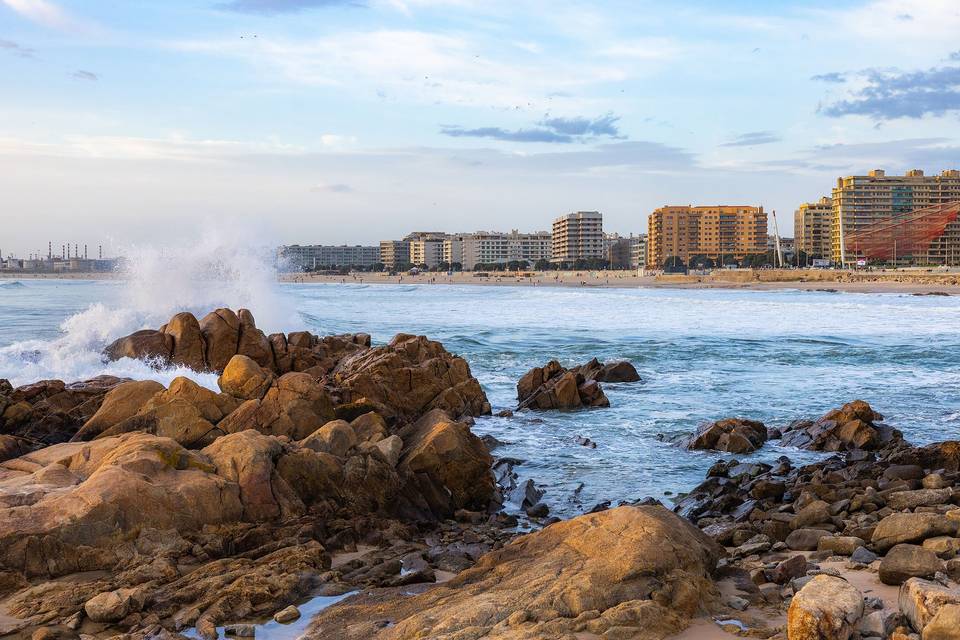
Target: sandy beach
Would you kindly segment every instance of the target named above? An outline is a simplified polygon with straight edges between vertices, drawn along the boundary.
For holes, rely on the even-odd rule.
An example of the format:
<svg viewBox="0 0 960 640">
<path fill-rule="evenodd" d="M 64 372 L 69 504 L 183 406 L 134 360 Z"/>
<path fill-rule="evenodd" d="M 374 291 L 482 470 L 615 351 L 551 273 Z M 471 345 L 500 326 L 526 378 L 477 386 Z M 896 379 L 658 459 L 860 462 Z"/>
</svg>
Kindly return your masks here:
<svg viewBox="0 0 960 640">
<path fill-rule="evenodd" d="M 288 274 L 280 277 L 283 282 L 315 283 L 467 285 L 492 286 L 651 288 L 780 290 L 789 289 L 859 293 L 942 294 L 960 294 L 960 273 L 952 272 L 941 273 L 924 271 L 854 272 L 823 270 L 729 270 L 700 275 L 671 274 L 655 275 L 638 275 L 635 271 L 525 272 L 521 275 L 504 272 L 478 276 L 470 272 L 453 273 L 432 273 L 392 275 L 379 273 L 366 273 L 341 276 L 313 274 Z"/>
<path fill-rule="evenodd" d="M 607 271 L 525 272 L 519 274 L 507 272 L 486 272 L 482 275 L 473 272 L 441 273 L 427 272 L 415 275 L 364 272 L 345 275 L 303 274 L 279 274 L 278 281 L 286 283 L 351 284 L 401 284 L 613 288 L 741 289 L 750 290 L 784 290 L 788 289 L 856 293 L 890 293 L 928 295 L 960 295 L 960 271 L 922 270 L 879 271 L 795 270 L 745 270 L 716 271 L 703 274 L 680 274 L 638 275 L 636 271 Z M 61 274 L 0 272 L 0 280 L 124 280 L 123 273 L 69 273 Z"/>
</svg>

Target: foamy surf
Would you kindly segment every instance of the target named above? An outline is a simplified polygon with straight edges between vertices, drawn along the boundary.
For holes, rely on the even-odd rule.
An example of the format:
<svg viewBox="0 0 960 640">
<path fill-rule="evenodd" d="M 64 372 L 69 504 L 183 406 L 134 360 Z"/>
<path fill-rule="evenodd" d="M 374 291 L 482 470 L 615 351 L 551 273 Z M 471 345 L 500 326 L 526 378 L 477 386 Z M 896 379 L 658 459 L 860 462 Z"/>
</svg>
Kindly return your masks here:
<svg viewBox="0 0 960 640">
<path fill-rule="evenodd" d="M 152 363 L 125 358 L 114 362 L 108 361 L 102 353 L 105 346 L 117 338 L 145 328 L 157 328 L 179 311 L 189 311 L 200 317 L 217 307 L 248 308 L 253 312 L 259 326 L 267 332 L 289 330 L 296 325 L 297 314 L 293 306 L 281 293 L 276 284 L 276 269 L 272 245 L 263 245 L 264 235 L 239 231 L 229 235 L 209 231 L 201 235 L 196 245 L 178 248 L 132 246 L 121 252 L 130 259 L 115 286 L 119 288 L 112 303 L 94 303 L 60 323 L 60 335 L 51 340 L 24 340 L 0 348 L 0 378 L 7 378 L 15 387 L 44 379 L 57 379 L 72 382 L 103 375 L 155 380 L 167 386 L 176 376 L 186 376 L 211 389 L 217 390 L 216 374 L 196 372 L 184 367 L 156 367 Z M 29 296 L 29 287 L 24 287 L 17 295 Z M 30 298 L 24 298 L 24 308 L 30 308 Z"/>
</svg>

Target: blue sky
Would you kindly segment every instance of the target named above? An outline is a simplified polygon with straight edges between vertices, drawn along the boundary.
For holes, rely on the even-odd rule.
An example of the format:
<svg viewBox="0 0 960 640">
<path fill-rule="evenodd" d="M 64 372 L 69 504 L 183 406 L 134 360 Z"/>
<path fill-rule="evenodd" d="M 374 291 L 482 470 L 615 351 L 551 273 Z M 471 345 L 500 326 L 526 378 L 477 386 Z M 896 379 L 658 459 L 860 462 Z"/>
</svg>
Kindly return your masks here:
<svg viewBox="0 0 960 640">
<path fill-rule="evenodd" d="M 648 212 L 663 204 L 747 203 L 777 210 L 784 235 L 792 233 L 792 213 L 798 204 L 827 194 L 838 176 L 880 167 L 897 172 L 916 167 L 931 172 L 960 166 L 960 5 L 949 0 L 844 2 L 598 2 L 467 0 L 171 0 L 115 2 L 54 0 L 0 0 L 0 192 L 3 196 L 0 250 L 26 253 L 52 242 L 183 242 L 206 219 L 225 226 L 256 225 L 271 242 L 370 243 L 412 230 L 545 229 L 555 215 L 583 208 L 603 211 L 606 229 L 625 233 L 645 231 Z"/>
</svg>

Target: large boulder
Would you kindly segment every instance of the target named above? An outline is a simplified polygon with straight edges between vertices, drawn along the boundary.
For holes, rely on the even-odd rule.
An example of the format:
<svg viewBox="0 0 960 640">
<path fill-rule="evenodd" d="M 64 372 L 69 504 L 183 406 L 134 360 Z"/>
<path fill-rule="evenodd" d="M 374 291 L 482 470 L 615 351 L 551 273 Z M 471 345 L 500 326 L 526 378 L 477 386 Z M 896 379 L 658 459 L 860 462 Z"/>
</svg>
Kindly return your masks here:
<svg viewBox="0 0 960 640">
<path fill-rule="evenodd" d="M 104 354 L 111 360 L 118 360 L 125 357 L 133 359 L 150 360 L 161 366 L 168 364 L 173 350 L 174 340 L 172 336 L 157 330 L 144 329 L 114 341 L 104 349 Z"/>
<path fill-rule="evenodd" d="M 625 506 L 557 523 L 515 540 L 503 548 L 483 556 L 474 567 L 420 595 L 394 599 L 378 606 L 342 605 L 322 611 L 311 624 L 308 636 L 356 640 L 376 637 L 391 640 L 426 638 L 441 640 L 488 637 L 520 639 L 583 637 L 667 637 L 688 626 L 690 619 L 713 604 L 719 596 L 710 576 L 723 550 L 691 524 L 660 506 Z M 383 620 L 394 623 L 385 627 Z"/>
<path fill-rule="evenodd" d="M 172 440 L 142 433 L 133 433 L 93 441 L 54 445 L 0 465 L 0 568 L 13 569 L 29 575 L 58 575 L 78 571 L 111 568 L 117 561 L 118 546 L 145 528 L 191 531 L 207 525 L 239 520 L 244 512 L 238 485 L 215 474 L 215 468 L 205 456 L 185 449 Z"/>
<path fill-rule="evenodd" d="M 583 374 L 575 370 L 568 370 L 554 360 L 541 367 L 535 367 L 522 376 L 517 385 L 518 409 L 555 410 L 570 410 L 585 407 L 609 407 L 609 401 L 596 380 L 585 378 Z"/>
<path fill-rule="evenodd" d="M 900 588 L 898 600 L 900 610 L 916 631 L 923 632 L 927 626 L 944 607 L 951 606 L 960 606 L 960 589 L 946 587 L 938 583 L 915 577 L 911 577 L 904 582 Z"/>
<path fill-rule="evenodd" d="M 221 308 L 209 313 L 200 320 L 200 330 L 206 345 L 206 363 L 210 370 L 217 371 L 222 371 L 233 356 L 238 353 L 238 345 L 240 337 L 240 319 L 231 309 Z"/>
<path fill-rule="evenodd" d="M 857 628 L 864 611 L 864 602 L 861 592 L 842 578 L 826 575 L 817 575 L 804 586 L 792 599 L 787 616 L 787 639 L 792 640 L 846 640 L 856 635 Z"/>
<path fill-rule="evenodd" d="M 908 544 L 898 544 L 890 549 L 883 558 L 879 568 L 879 578 L 884 584 L 893 585 L 900 585 L 911 577 L 932 578 L 938 572 L 943 570 L 944 566 L 942 562 L 933 551 L 916 545 Z"/>
<path fill-rule="evenodd" d="M 242 400 L 259 399 L 263 397 L 275 379 L 274 375 L 251 358 L 240 354 L 232 356 L 218 379 L 218 385 L 222 392 Z"/>
<path fill-rule="evenodd" d="M 583 375 L 585 380 L 594 380 L 598 382 L 623 383 L 641 381 L 641 378 L 633 365 L 626 361 L 618 361 L 606 363 L 605 364 L 594 358 L 585 364 L 575 368 L 574 371 Z"/>
<path fill-rule="evenodd" d="M 903 441 L 902 432 L 880 422 L 884 417 L 872 409 L 869 404 L 861 400 L 856 400 L 829 412 L 816 421 L 798 421 L 793 423 L 782 432 L 782 445 L 814 450 L 823 451 L 877 450 L 891 443 Z"/>
<path fill-rule="evenodd" d="M 455 416 L 467 415 L 476 416 L 490 413 L 490 405 L 478 381 L 473 377 L 466 361 L 446 351 L 441 344 L 420 336 L 399 334 L 389 344 L 359 351 L 344 358 L 333 371 L 331 382 L 337 387 L 343 404 L 365 402 L 374 407 L 388 420 L 403 421 L 415 420 L 432 409 L 441 409 Z"/>
<path fill-rule="evenodd" d="M 937 513 L 907 513 L 894 513 L 883 518 L 877 525 L 872 534 L 872 543 L 875 548 L 882 552 L 898 544 L 905 543 L 922 543 L 925 539 L 939 536 L 956 534 L 959 523 Z"/>
<path fill-rule="evenodd" d="M 767 428 L 762 422 L 738 418 L 728 418 L 722 420 L 702 425 L 698 430 L 686 443 L 687 449 L 703 449 L 724 451 L 734 453 L 750 453 L 760 448 L 767 439 Z"/>
<path fill-rule="evenodd" d="M 261 366 L 271 371 L 275 370 L 275 362 L 271 342 L 263 332 L 257 328 L 254 317 L 248 309 L 239 309 L 238 316 L 240 324 L 240 331 L 237 349 L 237 353 L 247 356 Z"/>
<path fill-rule="evenodd" d="M 124 382 L 107 392 L 99 409 L 77 432 L 73 439 L 79 441 L 88 440 L 136 415 L 157 393 L 164 391 L 163 385 L 158 382 L 150 380 Z"/>
<path fill-rule="evenodd" d="M 493 497 L 495 486 L 491 469 L 493 460 L 483 442 L 471 432 L 467 424 L 454 421 L 447 413 L 439 409 L 434 409 L 412 425 L 402 430 L 399 435 L 405 445 L 399 464 L 401 469 L 429 478 L 448 498 L 448 504 L 441 505 L 442 511 L 451 514 L 458 509 L 485 510 Z"/>
<path fill-rule="evenodd" d="M 171 363 L 182 365 L 197 371 L 202 371 L 206 369 L 206 347 L 199 323 L 195 316 L 188 312 L 182 312 L 173 316 L 161 330 L 172 338 Z"/>
<path fill-rule="evenodd" d="M 202 450 L 214 466 L 218 475 L 238 485 L 243 506 L 243 518 L 250 521 L 259 521 L 293 517 L 304 513 L 304 505 L 296 493 L 276 470 L 277 460 L 284 452 L 284 447 L 277 438 L 264 435 L 252 429 L 221 437 Z"/>
<path fill-rule="evenodd" d="M 274 380 L 261 399 L 254 398 L 247 401 L 217 424 L 218 429 L 225 433 L 233 433 L 252 428 L 265 434 L 287 436 L 294 440 L 302 440 L 335 417 L 333 402 L 328 392 L 310 374 L 290 372 Z M 255 366 L 249 359 L 244 359 Z"/>
</svg>

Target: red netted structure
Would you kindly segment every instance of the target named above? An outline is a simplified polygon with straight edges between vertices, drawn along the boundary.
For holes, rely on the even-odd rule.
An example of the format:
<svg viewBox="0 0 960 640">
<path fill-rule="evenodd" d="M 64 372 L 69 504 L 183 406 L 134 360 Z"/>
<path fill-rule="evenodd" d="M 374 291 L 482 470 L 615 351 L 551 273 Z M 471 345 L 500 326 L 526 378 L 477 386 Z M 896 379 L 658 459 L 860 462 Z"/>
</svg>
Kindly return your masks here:
<svg viewBox="0 0 960 640">
<path fill-rule="evenodd" d="M 925 258 L 927 262 L 954 263 L 953 251 L 959 238 L 947 237 L 948 225 L 954 231 L 960 225 L 956 224 L 960 215 L 960 201 L 940 204 L 883 218 L 846 234 L 844 240 L 845 249 L 848 256 L 859 256 L 866 260 L 893 261 L 909 258 Z M 960 251 L 954 258 L 960 261 Z"/>
</svg>

